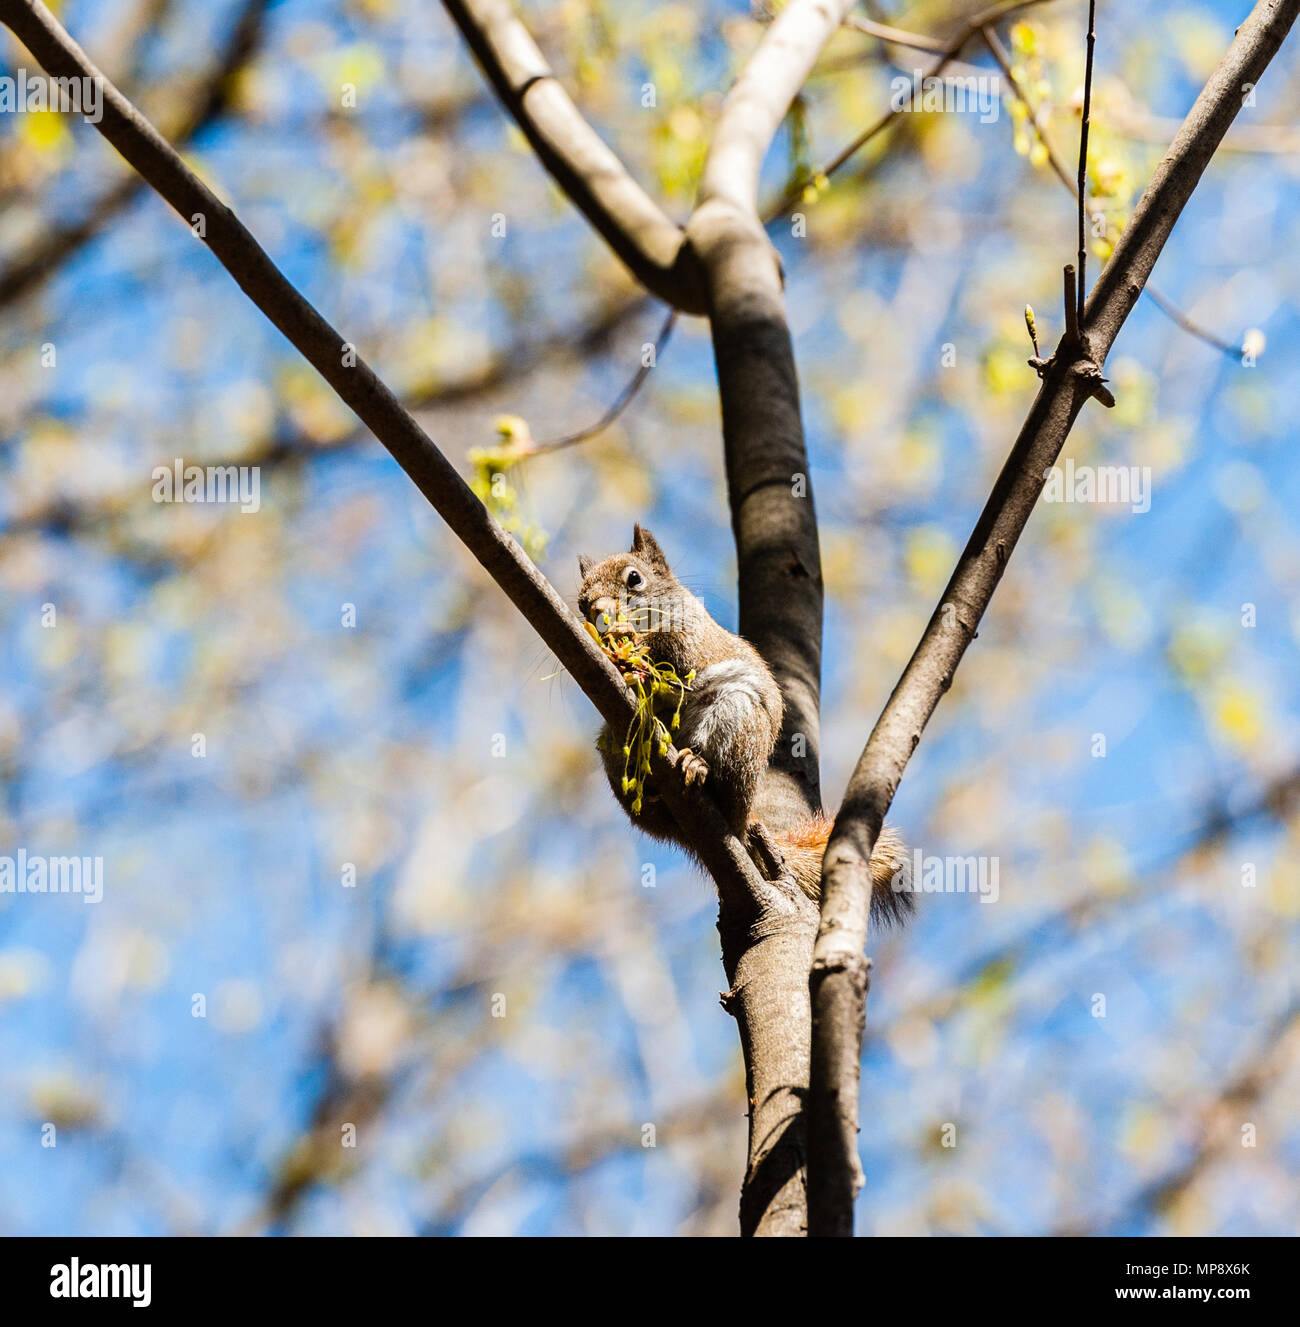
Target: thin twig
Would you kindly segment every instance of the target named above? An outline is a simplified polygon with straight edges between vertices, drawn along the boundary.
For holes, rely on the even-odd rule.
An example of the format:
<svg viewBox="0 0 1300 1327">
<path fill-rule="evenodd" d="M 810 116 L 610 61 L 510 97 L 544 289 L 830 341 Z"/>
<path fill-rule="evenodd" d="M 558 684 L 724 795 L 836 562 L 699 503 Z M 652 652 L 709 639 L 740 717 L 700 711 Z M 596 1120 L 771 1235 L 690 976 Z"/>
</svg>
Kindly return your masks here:
<svg viewBox="0 0 1300 1327">
<path fill-rule="evenodd" d="M 1080 327 L 1077 297 L 1078 287 L 1076 272 L 1074 266 L 1067 264 L 1064 269 L 1064 287 L 1065 341 L 1067 345 L 1078 347 Z"/>
<path fill-rule="evenodd" d="M 882 825 L 905 769 L 976 631 L 1078 414 L 1096 389 L 1095 380 L 1081 370 L 1077 350 L 1063 341 L 942 598 L 866 744 L 837 815 L 823 861 L 822 916 L 810 981 L 813 1018 L 811 1081 L 809 1096 L 809 1229 L 818 1233 L 851 1234 L 853 1193 L 846 1179 L 856 1170 L 860 1040 L 825 1035 L 823 1030 L 858 1026 L 864 983 L 862 969 L 871 891 L 869 862 Z M 1084 321 L 1098 373 L 1183 209 L 1241 107 L 1240 86 L 1257 82 L 1300 14 L 1300 0 L 1259 0 L 1192 108 L 1148 186 L 1086 304 Z"/>
<path fill-rule="evenodd" d="M 232 211 L 216 197 L 149 122 L 100 71 L 39 0 L 0 0 L 0 18 L 51 76 L 94 80 L 102 90 L 102 115 L 95 127 L 197 234 L 253 302 L 313 366 L 394 457 L 475 558 L 513 602 L 604 717 L 618 729 L 626 725 L 636 706 L 623 680 L 559 593 L 491 514 L 444 455 L 358 353 L 290 283 Z M 711 797 L 666 777 L 660 790 L 670 810 L 722 890 L 765 899 L 772 889 L 760 876 L 744 845 L 729 831 Z"/>
<path fill-rule="evenodd" d="M 843 26 L 886 43 L 934 53 L 946 53 L 949 44 L 941 39 L 909 32 L 869 19 L 851 15 L 844 20 Z"/>
<path fill-rule="evenodd" d="M 1247 348 L 1246 343 L 1234 344 L 1218 336 L 1194 321 L 1152 284 L 1148 283 L 1144 291 L 1158 309 L 1184 331 L 1226 354 L 1240 364 L 1245 360 Z"/>
<path fill-rule="evenodd" d="M 642 363 L 614 401 L 594 424 L 568 434 L 534 444 L 523 453 L 523 459 L 561 450 L 581 443 L 601 433 L 615 422 L 636 396 L 658 360 L 658 356 L 669 341 L 678 316 L 677 309 L 670 309 L 652 344 L 653 358 L 650 363 Z"/>
<path fill-rule="evenodd" d="M 1026 108 L 1035 133 L 1046 154 L 1048 163 L 1054 175 L 1076 199 L 1080 196 L 1077 183 L 1043 125 L 1039 109 L 1034 107 L 1014 71 L 1009 54 L 993 27 L 985 26 L 981 31 L 982 38 L 1014 94 Z M 1198 324 L 1162 293 L 1153 282 L 1148 282 L 1143 289 L 1158 309 L 1183 330 L 1241 363 L 1245 352 L 1243 344 L 1233 344 Z M 1104 212 L 1093 199 L 1089 202 L 1088 215 L 1095 226 L 1099 218 L 1104 220 Z"/>
<path fill-rule="evenodd" d="M 1089 0 L 1086 66 L 1077 177 L 1078 201 L 1078 265 L 1077 316 L 1078 326 L 1083 327 L 1086 291 L 1086 227 L 1085 222 L 1088 149 L 1095 40 L 1095 22 L 1096 0 Z"/>
</svg>

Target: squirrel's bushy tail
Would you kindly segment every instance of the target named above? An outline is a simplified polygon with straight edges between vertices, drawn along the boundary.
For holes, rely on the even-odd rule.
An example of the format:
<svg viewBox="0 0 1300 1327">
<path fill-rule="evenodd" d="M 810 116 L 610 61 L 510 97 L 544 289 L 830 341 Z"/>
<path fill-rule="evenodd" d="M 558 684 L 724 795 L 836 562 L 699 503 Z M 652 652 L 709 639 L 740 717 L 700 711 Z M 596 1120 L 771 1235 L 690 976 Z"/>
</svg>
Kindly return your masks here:
<svg viewBox="0 0 1300 1327">
<path fill-rule="evenodd" d="M 870 860 L 872 887 L 871 916 L 879 924 L 903 924 L 915 911 L 915 902 L 911 887 L 911 874 L 906 845 L 897 830 L 886 824 L 879 835 Z M 802 891 L 815 901 L 820 898 L 821 864 L 833 823 L 823 815 L 817 814 L 776 839 Z"/>
</svg>

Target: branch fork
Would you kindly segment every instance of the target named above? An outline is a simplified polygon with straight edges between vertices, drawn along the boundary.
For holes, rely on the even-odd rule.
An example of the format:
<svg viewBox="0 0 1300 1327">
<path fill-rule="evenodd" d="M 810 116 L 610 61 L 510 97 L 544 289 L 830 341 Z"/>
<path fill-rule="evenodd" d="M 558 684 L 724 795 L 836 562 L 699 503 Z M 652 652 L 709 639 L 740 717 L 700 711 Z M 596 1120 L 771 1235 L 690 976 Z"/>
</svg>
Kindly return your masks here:
<svg viewBox="0 0 1300 1327">
<path fill-rule="evenodd" d="M 1109 409 L 1116 405 L 1116 398 L 1106 385 L 1110 381 L 1103 376 L 1102 364 L 1094 353 L 1088 334 L 1080 328 L 1077 314 L 1076 274 L 1072 264 L 1064 268 L 1064 302 L 1066 330 L 1055 352 L 1048 358 L 1041 357 L 1031 308 L 1026 305 L 1026 321 L 1036 354 L 1027 361 L 1043 381 L 1058 364 L 1068 364 L 1067 373 L 1078 381 L 1089 397 L 1094 397 Z"/>
<path fill-rule="evenodd" d="M 967 605 L 975 624 L 954 633 L 936 611 L 871 735 L 846 790 L 824 857 L 820 922 L 810 900 L 789 893 L 775 843 L 740 844 L 705 791 L 664 779 L 664 799 L 721 887 L 719 926 L 729 987 L 723 1002 L 740 1024 L 751 1113 L 749 1160 L 741 1201 L 742 1233 L 852 1234 L 852 1201 L 862 1179 L 857 1156 L 858 1086 L 868 967 L 864 952 L 869 912 L 871 851 L 906 765 L 972 637 L 1038 497 L 1043 469 L 1055 460 L 1088 396 L 1113 406 L 1101 367 L 1189 197 L 1241 106 L 1239 88 L 1256 83 L 1300 13 L 1300 0 L 1259 0 L 1177 134 L 1092 291 L 1086 318 L 1073 268 L 1066 268 L 1066 332 L 1050 360 L 1030 360 L 1044 383 L 940 603 Z M 811 499 L 789 497 L 788 475 L 807 472 L 794 361 L 777 275 L 756 237 L 758 168 L 786 111 L 852 0 L 790 0 L 725 102 L 701 185 L 701 206 L 685 231 L 670 222 L 578 115 L 505 0 L 445 0 L 476 56 L 549 170 L 636 277 L 678 309 L 709 313 L 723 405 L 724 444 L 740 571 L 741 628 L 774 668 L 786 699 L 786 729 L 808 739 L 807 760 L 779 754 L 765 777 L 758 814 L 778 829 L 819 800 L 817 757 L 821 606 L 817 528 Z M 100 131 L 181 216 L 208 215 L 207 246 L 250 297 L 384 444 L 613 726 L 631 715 L 625 683 L 562 600 L 364 361 L 339 366 L 340 334 L 291 286 L 254 239 L 107 79 Z M 55 76 L 102 76 L 39 0 L 0 0 L 0 19 Z M 803 569 L 799 595 L 790 595 L 791 557 Z M 727 225 L 709 226 L 714 199 Z M 766 882 L 749 853 L 780 878 Z"/>
</svg>

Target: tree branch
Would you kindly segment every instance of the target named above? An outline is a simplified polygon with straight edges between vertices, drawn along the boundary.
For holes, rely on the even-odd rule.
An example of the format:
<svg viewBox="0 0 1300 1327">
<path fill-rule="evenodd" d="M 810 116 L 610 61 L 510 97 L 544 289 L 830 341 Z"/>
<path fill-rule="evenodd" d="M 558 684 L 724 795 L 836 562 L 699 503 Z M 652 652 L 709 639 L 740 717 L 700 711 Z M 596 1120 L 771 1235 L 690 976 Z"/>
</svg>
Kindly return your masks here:
<svg viewBox="0 0 1300 1327">
<path fill-rule="evenodd" d="M 946 53 L 949 43 L 941 39 L 899 29 L 871 19 L 850 15 L 844 19 L 844 26 L 888 44 L 899 45 L 912 49 L 941 54 Z"/>
<path fill-rule="evenodd" d="M 774 21 L 725 100 L 702 176 L 699 203 L 686 228 L 703 268 L 719 384 L 729 498 L 738 557 L 739 632 L 753 643 L 774 671 L 785 700 L 785 724 L 754 812 L 778 832 L 820 807 L 819 712 L 823 596 L 818 533 L 800 412 L 798 383 L 785 313 L 779 260 L 764 231 L 757 204 L 759 169 L 772 139 L 822 49 L 834 35 L 853 0 L 792 0 Z"/>
<path fill-rule="evenodd" d="M 1047 161 L 1054 174 L 1075 198 L 1079 198 L 1078 185 L 1043 126 L 1015 72 L 1009 54 L 992 26 L 986 26 L 981 31 L 984 42 L 1014 94 L 1029 112 L 1029 121 L 1046 154 Z M 1245 343 L 1234 345 L 1193 321 L 1151 283 L 1144 286 L 1144 294 L 1169 318 L 1184 331 L 1221 351 L 1241 363 L 1246 350 Z M 1090 219 L 1104 221 L 1104 210 L 1092 203 L 1087 209 Z M 1176 132 L 1176 124 L 1169 136 Z"/>
<path fill-rule="evenodd" d="M 685 236 L 632 177 L 615 154 L 591 128 L 558 81 L 509 0 L 443 0 L 446 7 L 505 108 L 510 112 L 548 172 L 634 275 L 652 293 L 683 312 L 703 313 L 703 300 L 692 256 L 684 244 Z"/>
<path fill-rule="evenodd" d="M 1043 384 L 934 615 L 876 724 L 852 776 L 824 858 L 822 916 L 811 979 L 814 1016 L 809 1125 L 809 1229 L 814 1234 L 851 1234 L 857 1133 L 864 956 L 870 893 L 868 862 L 884 818 L 911 754 L 968 646 L 1079 411 L 1094 391 L 1096 376 L 1185 205 L 1242 104 L 1244 87 L 1256 83 L 1300 13 L 1300 0 L 1259 0 L 1193 107 L 1155 173 L 1086 304 L 1081 332 L 1092 358 L 1064 340 L 1044 371 Z"/>
<path fill-rule="evenodd" d="M 620 676 L 552 585 L 484 507 L 459 474 L 368 365 L 286 279 L 250 233 L 185 164 L 158 132 L 96 67 L 39 0 L 0 0 L 0 17 L 51 76 L 98 79 L 103 89 L 103 115 L 96 128 L 192 228 L 202 219 L 206 244 L 252 301 L 317 370 L 383 444 L 460 539 L 531 624 L 603 716 L 617 731 L 634 713 L 634 702 Z M 759 876 L 744 846 L 730 833 L 710 797 L 671 778 L 663 778 L 661 792 L 726 899 L 766 900 L 774 889 Z"/>
<path fill-rule="evenodd" d="M 819 546 L 800 411 L 797 378 L 784 308 L 779 260 L 758 217 L 758 172 L 771 141 L 820 52 L 836 31 L 853 0 L 791 0 L 766 33 L 724 102 L 687 233 L 701 267 L 719 383 L 729 500 L 738 554 L 740 629 L 770 664 L 784 695 L 786 723 L 760 787 L 753 813 L 778 832 L 820 807 L 818 754 L 822 595 Z M 740 1213 L 742 1234 L 803 1235 L 806 1225 L 804 1100 L 808 1081 L 807 975 L 815 930 L 816 910 L 797 889 L 773 886 L 773 896 L 758 913 L 745 901 L 722 896 L 719 917 L 724 967 L 731 987 L 723 1003 L 737 1018 L 746 1065 L 750 1115 L 749 1155 Z"/>
</svg>

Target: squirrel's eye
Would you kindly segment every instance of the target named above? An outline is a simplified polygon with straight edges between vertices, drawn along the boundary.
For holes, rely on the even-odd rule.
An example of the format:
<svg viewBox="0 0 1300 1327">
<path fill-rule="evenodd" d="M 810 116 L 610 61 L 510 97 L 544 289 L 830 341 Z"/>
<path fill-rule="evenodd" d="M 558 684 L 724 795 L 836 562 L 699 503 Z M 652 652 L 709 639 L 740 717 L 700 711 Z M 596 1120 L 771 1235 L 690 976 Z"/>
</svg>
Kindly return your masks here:
<svg viewBox="0 0 1300 1327">
<path fill-rule="evenodd" d="M 623 577 L 625 584 L 629 590 L 638 590 L 644 586 L 644 580 L 640 572 L 634 567 L 630 566 L 624 570 Z"/>
</svg>

